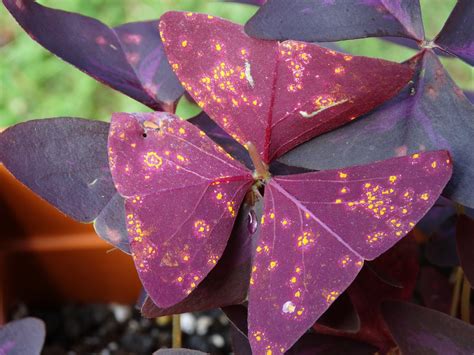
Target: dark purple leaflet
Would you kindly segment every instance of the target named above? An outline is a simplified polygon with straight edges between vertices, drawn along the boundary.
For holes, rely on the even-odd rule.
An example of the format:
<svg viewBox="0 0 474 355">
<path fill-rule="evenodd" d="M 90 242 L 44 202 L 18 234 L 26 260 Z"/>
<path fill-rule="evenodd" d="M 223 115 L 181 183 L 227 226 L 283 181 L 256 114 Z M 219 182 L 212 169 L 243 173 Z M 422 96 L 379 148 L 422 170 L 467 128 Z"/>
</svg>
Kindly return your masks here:
<svg viewBox="0 0 474 355">
<path fill-rule="evenodd" d="M 123 212 L 123 199 L 118 195 L 113 183 L 108 166 L 107 149 L 108 123 L 78 118 L 62 117 L 48 119 L 34 120 L 12 126 L 0 134 L 0 161 L 16 178 L 41 197 L 72 218 L 85 223 L 93 222 L 99 236 L 125 252 L 129 252 Z"/>
<path fill-rule="evenodd" d="M 390 248 L 413 228 L 434 203 L 451 176 L 451 162 L 447 152 L 439 151 L 392 159 L 368 165 L 322 172 L 276 177 L 267 184 L 264 198 L 265 212 L 262 220 L 261 235 L 252 269 L 249 294 L 249 327 L 250 341 L 254 352 L 263 353 L 268 350 L 278 353 L 287 350 L 326 310 L 329 306 L 352 282 L 362 267 L 364 259 L 372 260 Z"/>
<path fill-rule="evenodd" d="M 438 45 L 447 51 L 457 56 L 472 66 L 474 63 L 474 31 L 471 29 L 474 22 L 474 2 L 470 0 L 457 0 L 456 5 L 441 31 L 433 41 Z"/>
<path fill-rule="evenodd" d="M 208 138 L 203 131 L 175 116 L 163 113 L 143 114 L 114 114 L 109 133 L 109 163 L 116 188 L 126 201 L 127 225 L 131 250 L 140 277 L 148 294 L 159 307 L 168 308 L 182 300 L 194 290 L 217 263 L 225 248 L 241 203 L 253 180 L 249 171 Z"/>
<path fill-rule="evenodd" d="M 263 160 L 267 163 L 305 141 L 349 122 L 395 95 L 408 81 L 414 73 L 408 66 L 376 59 L 347 55 L 312 44 L 292 41 L 283 42 L 258 40 L 248 37 L 241 26 L 228 21 L 201 14 L 177 12 L 168 12 L 160 19 L 160 29 L 165 49 L 171 64 L 186 89 L 205 112 L 235 139 L 243 145 L 249 141 L 255 145 Z"/>
<path fill-rule="evenodd" d="M 413 84 L 409 85 L 396 97 L 361 119 L 312 140 L 294 149 L 278 160 L 286 164 L 317 170 L 335 168 L 414 153 L 421 150 L 448 149 L 453 157 L 454 169 L 453 178 L 445 191 L 444 195 L 465 206 L 474 208 L 474 187 L 472 183 L 474 176 L 474 140 L 470 138 L 474 135 L 474 107 L 451 79 L 434 53 L 430 50 L 425 50 L 409 60 L 410 65 L 415 68 L 416 74 L 413 80 Z"/>
<path fill-rule="evenodd" d="M 412 38 L 420 42 L 424 40 L 424 33 L 419 0 L 364 0 L 358 1 L 336 0 L 268 0 L 245 25 L 246 33 L 252 37 L 270 40 L 286 40 L 290 39 L 311 42 L 320 42 L 372 37 L 392 36 Z"/>
<path fill-rule="evenodd" d="M 474 327 L 467 323 L 439 312 L 413 304 L 391 301 L 385 303 L 382 309 L 385 319 L 396 342 L 402 353 L 407 355 L 432 354 L 472 354 L 474 351 Z"/>
<path fill-rule="evenodd" d="M 77 14 L 54 9 L 43 6 L 32 0 L 2 0 L 5 6 L 29 35 L 40 44 L 54 54 L 85 72 L 97 80 L 115 89 L 156 110 L 174 111 L 176 103 L 184 91 L 172 70 L 163 51 L 163 46 L 158 34 L 158 21 L 140 22 L 126 24 L 112 29 L 96 19 Z"/>
</svg>

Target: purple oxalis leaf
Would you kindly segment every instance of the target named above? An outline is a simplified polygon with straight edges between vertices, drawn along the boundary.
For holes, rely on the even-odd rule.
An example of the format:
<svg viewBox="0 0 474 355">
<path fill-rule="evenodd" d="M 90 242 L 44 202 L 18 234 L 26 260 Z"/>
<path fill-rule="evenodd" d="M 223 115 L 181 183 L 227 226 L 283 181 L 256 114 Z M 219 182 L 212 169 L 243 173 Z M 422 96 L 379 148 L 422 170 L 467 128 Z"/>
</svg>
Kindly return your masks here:
<svg viewBox="0 0 474 355">
<path fill-rule="evenodd" d="M 471 0 L 457 0 L 456 5 L 441 31 L 433 41 L 438 45 L 447 51 L 459 57 L 471 65 L 474 65 L 474 32 L 472 28 L 474 21 L 474 2 Z"/>
<path fill-rule="evenodd" d="M 410 65 L 417 70 L 413 85 L 409 86 L 396 97 L 361 119 L 310 141 L 294 149 L 279 160 L 286 164 L 304 167 L 315 170 L 336 168 L 409 154 L 422 150 L 447 149 L 453 155 L 454 169 L 453 178 L 444 193 L 448 197 L 466 206 L 474 207 L 474 188 L 472 182 L 474 178 L 474 142 L 472 138 L 474 134 L 474 107 L 455 84 L 444 69 L 435 54 L 427 49 L 409 60 Z"/>
<path fill-rule="evenodd" d="M 85 119 L 68 117 L 34 120 L 12 126 L 0 134 L 0 162 L 21 182 L 55 207 L 75 220 L 88 223 L 93 222 L 100 237 L 128 253 L 127 236 L 124 220 L 125 216 L 120 213 L 123 209 L 123 201 L 117 193 L 108 167 L 107 150 L 108 123 Z"/>
<path fill-rule="evenodd" d="M 258 239 L 259 230 L 252 227 L 253 221 L 249 220 L 250 216 L 254 216 L 260 219 L 262 207 L 261 203 L 260 201 L 253 207 L 244 202 L 240 210 L 231 236 L 222 257 L 218 262 L 215 267 L 187 298 L 173 306 L 165 309 L 159 307 L 154 304 L 152 300 L 148 297 L 141 308 L 142 315 L 148 318 L 153 318 L 165 315 L 179 313 L 200 311 L 242 303 L 246 299 L 249 284 L 251 264 L 252 252 L 255 248 L 255 244 Z"/>
<path fill-rule="evenodd" d="M 407 303 L 390 301 L 383 304 L 383 314 L 393 336 L 402 353 L 408 355 L 449 354 L 470 354 L 474 353 L 474 327 L 467 323 L 434 310 Z"/>
<path fill-rule="evenodd" d="M 310 42 L 317 42 L 334 41 L 370 37 L 392 36 L 412 38 L 420 42 L 424 40 L 424 33 L 419 0 L 362 0 L 358 1 L 340 0 L 268 0 L 245 25 L 245 30 L 250 36 L 263 39 L 282 40 L 292 39 Z"/>
<path fill-rule="evenodd" d="M 195 289 L 221 258 L 242 201 L 253 180 L 250 171 L 240 164 L 196 127 L 170 114 L 149 113 L 145 114 L 113 114 L 109 135 L 109 165 L 118 191 L 126 200 L 127 223 L 131 250 L 140 277 L 149 295 L 158 306 L 167 308 L 181 301 Z"/>
<path fill-rule="evenodd" d="M 32 318 L 25 318 L 11 322 L 0 328 L 0 355 L 36 355 L 40 354 L 45 340 L 45 325 L 40 319 Z"/>
<path fill-rule="evenodd" d="M 255 145 L 263 160 L 267 163 L 303 142 L 346 123 L 367 112 L 396 94 L 408 81 L 413 73 L 408 66 L 376 59 L 346 55 L 311 44 L 292 41 L 282 42 L 252 39 L 243 32 L 242 26 L 207 15 L 177 12 L 168 12 L 160 18 L 160 31 L 167 55 L 173 68 L 187 90 L 204 111 L 233 137 L 242 144 L 250 141 Z"/>
<path fill-rule="evenodd" d="M 413 228 L 434 203 L 451 176 L 451 164 L 448 152 L 439 151 L 392 159 L 372 164 L 331 171 L 276 177 L 267 184 L 264 197 L 265 211 L 262 221 L 261 233 L 252 270 L 249 293 L 249 326 L 250 342 L 255 353 L 270 351 L 277 353 L 286 351 L 326 310 L 329 306 L 352 282 L 362 267 L 364 260 L 374 259 L 392 246 Z"/>
<path fill-rule="evenodd" d="M 2 0 L 5 6 L 29 35 L 44 47 L 56 55 L 103 83 L 156 110 L 174 111 L 176 103 L 184 91 L 172 70 L 163 51 L 163 46 L 158 34 L 158 21 L 131 23 L 114 28 L 109 27 L 95 19 L 77 14 L 49 8 L 41 5 L 32 0 Z"/>
</svg>

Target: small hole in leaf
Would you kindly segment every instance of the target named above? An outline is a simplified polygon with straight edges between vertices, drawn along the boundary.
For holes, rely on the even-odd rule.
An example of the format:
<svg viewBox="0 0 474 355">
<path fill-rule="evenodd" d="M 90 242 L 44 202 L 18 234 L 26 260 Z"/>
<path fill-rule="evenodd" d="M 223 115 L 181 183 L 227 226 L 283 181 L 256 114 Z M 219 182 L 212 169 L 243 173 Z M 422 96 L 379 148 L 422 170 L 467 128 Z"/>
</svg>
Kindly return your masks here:
<svg viewBox="0 0 474 355">
<path fill-rule="evenodd" d="M 142 135 L 145 139 L 147 137 L 147 133 L 143 133 Z"/>
</svg>

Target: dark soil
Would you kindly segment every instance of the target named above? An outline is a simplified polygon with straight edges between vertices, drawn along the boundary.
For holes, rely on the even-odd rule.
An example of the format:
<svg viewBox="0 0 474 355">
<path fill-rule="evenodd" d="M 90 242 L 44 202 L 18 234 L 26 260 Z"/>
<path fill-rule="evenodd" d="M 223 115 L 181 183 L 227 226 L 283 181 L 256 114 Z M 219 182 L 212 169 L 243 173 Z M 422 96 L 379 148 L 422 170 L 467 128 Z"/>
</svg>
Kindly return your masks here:
<svg viewBox="0 0 474 355">
<path fill-rule="evenodd" d="M 46 323 L 47 335 L 45 346 L 42 354 L 49 355 L 99 354 L 104 355 L 149 354 L 161 348 L 171 347 L 171 317 L 163 317 L 155 319 L 146 319 L 141 317 L 139 311 L 130 305 L 105 304 L 90 304 L 86 305 L 61 305 L 57 307 L 49 308 L 28 307 L 20 304 L 11 314 L 12 320 L 29 316 L 40 318 Z M 213 354 L 227 354 L 231 353 L 228 319 L 219 309 L 211 311 L 182 315 L 181 320 L 183 332 L 183 347 L 199 350 Z"/>
</svg>

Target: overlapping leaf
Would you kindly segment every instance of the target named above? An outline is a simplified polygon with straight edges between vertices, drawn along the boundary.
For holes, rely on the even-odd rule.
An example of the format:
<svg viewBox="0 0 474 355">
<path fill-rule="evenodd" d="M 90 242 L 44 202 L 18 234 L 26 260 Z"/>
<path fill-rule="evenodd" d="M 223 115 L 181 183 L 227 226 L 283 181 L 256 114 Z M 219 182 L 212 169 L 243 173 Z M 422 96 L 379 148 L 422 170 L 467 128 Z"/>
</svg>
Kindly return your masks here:
<svg viewBox="0 0 474 355">
<path fill-rule="evenodd" d="M 160 20 L 160 31 L 167 55 L 173 68 L 186 89 L 210 117 L 241 143 L 252 141 L 266 164 L 304 141 L 344 124 L 369 111 L 397 93 L 411 79 L 412 71 L 406 66 L 381 60 L 346 55 L 311 44 L 292 41 L 282 42 L 257 40 L 246 36 L 241 26 L 211 16 L 190 13 L 168 12 Z"/>
<path fill-rule="evenodd" d="M 474 326 L 439 312 L 411 304 L 399 302 L 387 302 L 383 308 L 385 319 L 396 342 L 402 353 L 407 355 L 432 354 L 472 354 L 474 351 Z"/>
<path fill-rule="evenodd" d="M 171 69 L 164 53 L 162 44 L 157 31 L 158 21 L 131 23 L 114 28 L 109 27 L 95 19 L 77 14 L 54 9 L 43 6 L 32 0 L 2 0 L 5 6 L 29 35 L 48 50 L 103 83 L 156 110 L 174 111 L 175 104 L 184 91 Z"/>
<path fill-rule="evenodd" d="M 0 354 L 5 355 L 35 355 L 40 354 L 45 340 L 45 325 L 40 319 L 32 318 L 26 318 L 14 321 L 0 328 Z"/>
<path fill-rule="evenodd" d="M 78 118 L 63 117 L 30 121 L 13 126 L 0 134 L 0 162 L 22 183 L 62 212 L 79 221 L 87 223 L 94 222 L 98 235 L 128 253 L 127 236 L 124 219 L 120 212 L 123 207 L 123 200 L 117 195 L 108 166 L 107 149 L 108 123 Z"/>
<path fill-rule="evenodd" d="M 434 41 L 438 45 L 446 50 L 462 59 L 471 65 L 474 65 L 474 31 L 472 31 L 472 25 L 474 22 L 474 2 L 470 0 L 457 0 L 457 3 L 443 28 Z"/>
<path fill-rule="evenodd" d="M 269 0 L 264 4 L 245 26 L 246 31 L 250 36 L 263 39 L 282 40 L 292 39 L 296 40 L 321 42 L 328 41 L 335 41 L 369 37 L 392 36 L 412 38 L 420 42 L 424 40 L 424 33 L 419 0 L 364 0 L 360 1 L 338 0 Z"/>
<path fill-rule="evenodd" d="M 241 203 L 253 180 L 250 172 L 214 143 L 201 131 L 188 123 L 168 114 L 151 113 L 147 114 L 114 114 L 109 134 L 109 163 L 116 188 L 126 200 L 127 223 L 131 250 L 141 279 L 147 291 L 155 303 L 162 308 L 170 307 L 183 299 L 193 291 L 220 259 L 225 248 Z"/>
<path fill-rule="evenodd" d="M 267 351 L 282 352 L 289 348 L 351 283 L 361 268 L 365 259 L 373 259 L 387 250 L 410 230 L 435 202 L 451 175 L 451 163 L 447 152 L 439 151 L 392 159 L 369 165 L 336 170 L 274 178 L 267 184 L 264 198 L 265 212 L 249 290 L 249 325 L 253 352 L 260 353 Z"/>
<path fill-rule="evenodd" d="M 445 191 L 446 196 L 466 206 L 474 207 L 474 187 L 472 183 L 474 179 L 474 119 L 474 107 L 455 84 L 444 69 L 435 54 L 430 50 L 425 50 L 408 61 L 417 70 L 413 85 L 405 89 L 396 97 L 363 118 L 297 147 L 279 160 L 284 163 L 316 170 L 341 167 L 413 153 L 420 150 L 447 149 L 452 154 L 454 163 L 454 173 L 453 178 Z"/>
</svg>

